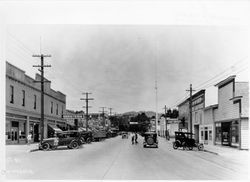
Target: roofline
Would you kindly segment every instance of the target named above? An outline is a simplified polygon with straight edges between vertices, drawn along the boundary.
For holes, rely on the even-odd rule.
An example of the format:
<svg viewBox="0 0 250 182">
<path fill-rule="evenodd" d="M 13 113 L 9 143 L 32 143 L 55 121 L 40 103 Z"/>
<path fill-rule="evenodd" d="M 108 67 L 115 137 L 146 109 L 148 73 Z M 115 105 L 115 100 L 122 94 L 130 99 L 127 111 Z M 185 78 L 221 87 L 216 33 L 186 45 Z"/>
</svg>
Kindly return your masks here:
<svg viewBox="0 0 250 182">
<path fill-rule="evenodd" d="M 232 75 L 230 76 L 216 84 L 214 86 L 218 87 L 222 85 L 227 84 L 227 83 L 233 81 L 231 80 L 235 79 L 236 75 Z"/>
<path fill-rule="evenodd" d="M 23 71 L 21 72 L 25 73 L 25 71 L 21 69 L 7 61 L 6 60 L 6 64 L 8 64 L 12 66 L 20 71 Z"/>
<path fill-rule="evenodd" d="M 202 94 L 205 93 L 205 89 L 203 89 L 197 92 L 193 95 L 192 94 L 192 98 L 197 97 L 197 96 Z M 182 105 L 190 99 L 190 97 L 189 97 L 183 101 L 179 104 L 177 106 L 178 108 L 181 104 Z"/>
</svg>

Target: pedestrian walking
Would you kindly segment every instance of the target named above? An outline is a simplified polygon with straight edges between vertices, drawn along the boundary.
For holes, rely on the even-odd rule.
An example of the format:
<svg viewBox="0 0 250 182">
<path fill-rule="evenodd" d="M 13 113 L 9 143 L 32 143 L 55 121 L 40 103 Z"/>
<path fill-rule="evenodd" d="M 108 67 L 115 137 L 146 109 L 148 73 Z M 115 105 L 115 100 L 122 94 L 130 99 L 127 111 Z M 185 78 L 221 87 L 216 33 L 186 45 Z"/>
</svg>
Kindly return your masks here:
<svg viewBox="0 0 250 182">
<path fill-rule="evenodd" d="M 135 135 L 135 144 L 139 143 L 137 142 L 138 136 L 136 132 Z"/>
<path fill-rule="evenodd" d="M 134 144 L 134 136 L 132 136 L 132 144 Z"/>
<path fill-rule="evenodd" d="M 32 134 L 31 133 L 30 131 L 27 137 L 27 144 L 30 145 L 31 141 Z"/>
</svg>

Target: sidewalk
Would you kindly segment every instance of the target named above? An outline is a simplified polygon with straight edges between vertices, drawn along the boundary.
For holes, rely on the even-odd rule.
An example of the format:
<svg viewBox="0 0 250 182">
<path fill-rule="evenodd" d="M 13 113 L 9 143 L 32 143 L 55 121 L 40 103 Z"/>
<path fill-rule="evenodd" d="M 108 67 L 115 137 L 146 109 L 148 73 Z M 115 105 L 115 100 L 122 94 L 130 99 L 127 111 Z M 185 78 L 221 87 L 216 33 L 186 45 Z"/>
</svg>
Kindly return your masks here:
<svg viewBox="0 0 250 182">
<path fill-rule="evenodd" d="M 31 144 L 23 144 L 9 145 L 5 145 L 6 151 L 7 152 L 13 152 L 11 151 L 20 152 L 33 152 L 38 150 L 38 147 L 39 143 L 33 143 Z"/>
<path fill-rule="evenodd" d="M 216 155 L 226 156 L 235 155 L 242 155 L 247 156 L 249 155 L 249 151 L 247 150 L 239 150 L 238 148 L 234 148 L 226 146 L 214 145 L 208 145 L 204 144 L 204 152 L 208 152 Z M 162 139 L 160 140 L 165 140 L 171 144 L 172 146 L 172 142 L 176 141 L 175 140 L 174 138 L 170 138 L 170 140 L 167 140 L 163 137 L 158 137 Z"/>
</svg>

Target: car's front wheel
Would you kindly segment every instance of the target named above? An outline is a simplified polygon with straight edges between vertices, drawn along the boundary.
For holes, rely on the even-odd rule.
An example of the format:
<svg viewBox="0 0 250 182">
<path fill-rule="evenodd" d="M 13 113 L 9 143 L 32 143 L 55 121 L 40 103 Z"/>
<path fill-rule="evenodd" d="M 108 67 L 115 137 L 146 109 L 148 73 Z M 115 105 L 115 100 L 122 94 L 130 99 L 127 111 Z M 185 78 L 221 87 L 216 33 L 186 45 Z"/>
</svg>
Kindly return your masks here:
<svg viewBox="0 0 250 182">
<path fill-rule="evenodd" d="M 73 143 L 72 141 L 71 148 L 74 149 L 75 149 L 79 147 L 78 143 L 75 141 Z"/>
<path fill-rule="evenodd" d="M 42 145 L 42 149 L 46 151 L 50 149 L 50 145 L 47 143 L 43 143 Z"/>
</svg>

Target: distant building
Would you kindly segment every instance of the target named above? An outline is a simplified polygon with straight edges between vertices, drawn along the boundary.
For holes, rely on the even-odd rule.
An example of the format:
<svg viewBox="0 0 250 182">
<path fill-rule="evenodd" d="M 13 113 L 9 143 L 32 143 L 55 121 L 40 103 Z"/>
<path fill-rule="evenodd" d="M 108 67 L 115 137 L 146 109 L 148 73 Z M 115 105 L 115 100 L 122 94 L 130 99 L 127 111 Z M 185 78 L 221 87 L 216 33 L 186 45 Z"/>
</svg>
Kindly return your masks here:
<svg viewBox="0 0 250 182">
<path fill-rule="evenodd" d="M 68 110 L 68 108 L 65 112 L 64 116 L 63 116 L 66 121 L 67 125 L 67 128 L 70 129 L 76 128 L 76 122 L 78 123 L 78 127 L 86 127 L 86 117 L 84 112 L 82 111 L 76 111 Z"/>
<path fill-rule="evenodd" d="M 39 142 L 41 133 L 40 129 L 41 95 L 41 87 L 39 82 L 34 81 L 41 81 L 41 76 L 37 73 L 35 79 L 33 79 L 26 75 L 24 71 L 11 64 L 8 62 L 6 62 L 6 144 L 26 143 L 27 136 L 30 132 L 32 136 L 32 142 Z M 66 126 L 65 120 L 62 118 L 65 112 L 66 98 L 65 94 L 58 91 L 54 91 L 50 86 L 50 82 L 46 82 L 44 85 L 44 112 L 45 116 L 44 125 L 44 137 L 47 138 L 49 128 L 59 129 L 60 126 L 62 128 Z M 47 79 L 44 80 L 48 81 Z"/>
<path fill-rule="evenodd" d="M 177 119 L 179 118 L 168 118 L 170 117 L 164 118 L 166 117 L 162 116 L 160 118 L 160 136 L 165 137 L 166 137 L 166 131 L 168 131 L 170 137 L 173 137 L 175 134 L 175 132 L 180 130 L 179 123 L 181 122 Z"/>
</svg>

